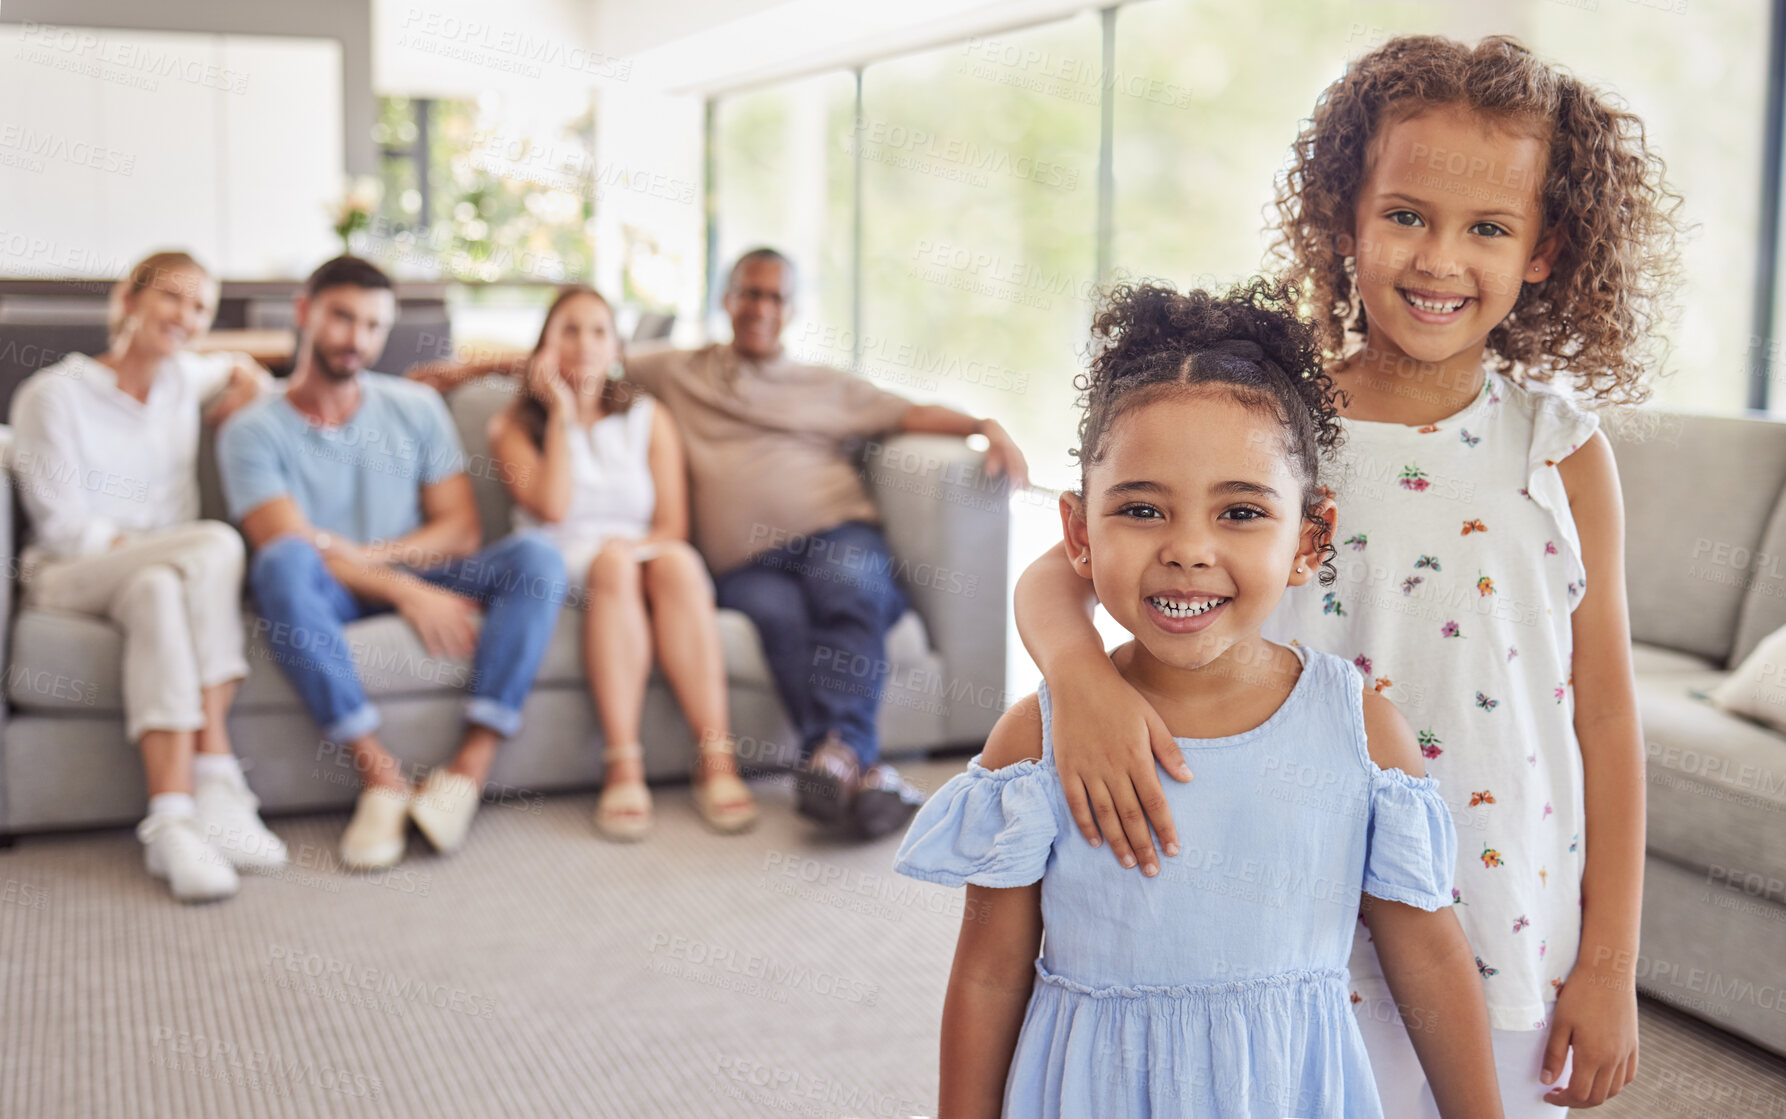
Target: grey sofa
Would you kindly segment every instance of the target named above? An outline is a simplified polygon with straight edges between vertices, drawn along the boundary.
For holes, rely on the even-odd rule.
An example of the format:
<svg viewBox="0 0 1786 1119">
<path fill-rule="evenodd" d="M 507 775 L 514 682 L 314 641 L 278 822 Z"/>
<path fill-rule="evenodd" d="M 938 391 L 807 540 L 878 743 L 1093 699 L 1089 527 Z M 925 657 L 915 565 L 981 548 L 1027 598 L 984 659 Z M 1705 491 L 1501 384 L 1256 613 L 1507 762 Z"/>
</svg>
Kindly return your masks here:
<svg viewBox="0 0 1786 1119">
<path fill-rule="evenodd" d="M 983 477 L 979 455 L 960 440 L 934 436 L 898 436 L 864 447 L 863 465 L 912 607 L 888 637 L 891 668 L 880 723 L 889 757 L 982 741 L 1005 704 L 1008 513 L 1004 484 Z M 124 734 L 121 704 L 121 633 L 105 622 L 19 607 L 16 584 L 18 539 L 12 487 L 0 485 L 0 547 L 8 580 L 0 596 L 0 633 L 5 633 L 5 705 L 0 730 L 0 836 L 50 829 L 131 823 L 141 817 L 145 797 L 140 762 Z M 357 780 L 344 750 L 325 742 L 276 665 L 248 614 L 250 674 L 239 690 L 228 725 L 266 812 L 346 807 L 357 792 Z M 492 777 L 496 796 L 528 799 L 542 792 L 591 787 L 600 781 L 601 737 L 581 664 L 579 615 L 566 607 L 524 710 L 525 728 L 502 747 Z M 449 758 L 458 738 L 465 664 L 433 661 L 403 620 L 387 614 L 348 626 L 368 692 L 385 716 L 384 742 L 403 762 L 428 766 Z M 720 611 L 732 717 L 742 761 L 768 769 L 793 764 L 798 749 L 771 681 L 753 625 L 739 613 Z M 448 401 L 463 439 L 486 540 L 509 530 L 509 502 L 486 453 L 485 422 L 508 398 L 508 384 L 491 380 L 463 386 Z M 656 780 L 687 772 L 693 739 L 666 685 L 654 674 L 647 697 L 643 732 L 648 776 Z M 204 516 L 223 519 L 220 493 L 208 446 L 201 456 Z"/>
<path fill-rule="evenodd" d="M 1786 624 L 1786 425 L 1772 420 L 1665 414 L 1612 435 L 1626 504 L 1628 585 L 1639 701 L 1647 755 L 1648 846 L 1640 955 L 1636 963 L 1639 989 L 1779 1053 L 1786 1053 L 1786 735 L 1713 708 L 1704 697 L 1770 633 Z"/>
</svg>

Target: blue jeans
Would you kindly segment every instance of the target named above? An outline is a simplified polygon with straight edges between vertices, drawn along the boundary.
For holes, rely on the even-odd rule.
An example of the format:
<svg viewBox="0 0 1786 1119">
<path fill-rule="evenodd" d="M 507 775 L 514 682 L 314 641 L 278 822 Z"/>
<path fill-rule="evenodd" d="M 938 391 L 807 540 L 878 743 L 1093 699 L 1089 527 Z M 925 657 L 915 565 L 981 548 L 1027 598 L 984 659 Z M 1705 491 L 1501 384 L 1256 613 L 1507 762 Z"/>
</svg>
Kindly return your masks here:
<svg viewBox="0 0 1786 1119">
<path fill-rule="evenodd" d="M 855 751 L 864 769 L 878 759 L 879 743 L 876 721 L 886 672 L 885 635 L 908 607 L 894 574 L 895 565 L 879 526 L 851 521 L 824 532 L 792 539 L 786 546 L 759 555 L 715 580 L 718 605 L 745 613 L 755 625 L 780 696 L 801 739 L 803 758 L 833 730 Z"/>
<path fill-rule="evenodd" d="M 389 604 L 362 602 L 336 580 L 313 545 L 302 537 L 286 536 L 271 541 L 252 558 L 248 578 L 260 612 L 258 625 L 281 668 L 330 742 L 347 743 L 375 731 L 383 720 L 367 699 L 343 627 L 349 622 L 393 610 Z M 557 550 L 541 538 L 525 533 L 510 536 L 473 554 L 411 575 L 480 603 L 485 615 L 474 657 L 466 711 L 466 720 L 509 737 L 521 728 L 521 710 L 559 616 L 565 590 L 564 564 Z"/>
</svg>

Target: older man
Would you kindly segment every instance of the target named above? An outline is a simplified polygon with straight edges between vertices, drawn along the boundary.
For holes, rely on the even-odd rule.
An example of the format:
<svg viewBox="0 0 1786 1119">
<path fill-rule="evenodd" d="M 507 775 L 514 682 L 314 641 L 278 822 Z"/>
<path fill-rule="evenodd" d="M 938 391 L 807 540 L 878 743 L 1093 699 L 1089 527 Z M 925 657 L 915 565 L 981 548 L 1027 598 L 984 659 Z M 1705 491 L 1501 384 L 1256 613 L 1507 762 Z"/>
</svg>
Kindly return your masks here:
<svg viewBox="0 0 1786 1119">
<path fill-rule="evenodd" d="M 664 351 L 627 360 L 627 374 L 668 406 L 686 435 L 694 541 L 715 575 L 719 604 L 748 614 L 755 624 L 781 698 L 799 734 L 805 761 L 797 787 L 801 814 L 826 822 L 853 818 L 862 834 L 873 838 L 903 827 L 923 797 L 880 757 L 876 719 L 886 667 L 884 635 L 906 608 L 876 510 L 847 447 L 857 440 L 894 431 L 984 436 L 988 441 L 987 471 L 1023 485 L 1028 471 L 1023 456 L 1000 424 L 937 405 L 918 405 L 844 371 L 800 362 L 787 356 L 779 341 L 796 289 L 794 265 L 784 254 L 765 248 L 748 252 L 733 265 L 723 303 L 732 323 L 732 341 L 688 351 Z M 845 668 L 873 665 L 865 679 Z"/>
</svg>

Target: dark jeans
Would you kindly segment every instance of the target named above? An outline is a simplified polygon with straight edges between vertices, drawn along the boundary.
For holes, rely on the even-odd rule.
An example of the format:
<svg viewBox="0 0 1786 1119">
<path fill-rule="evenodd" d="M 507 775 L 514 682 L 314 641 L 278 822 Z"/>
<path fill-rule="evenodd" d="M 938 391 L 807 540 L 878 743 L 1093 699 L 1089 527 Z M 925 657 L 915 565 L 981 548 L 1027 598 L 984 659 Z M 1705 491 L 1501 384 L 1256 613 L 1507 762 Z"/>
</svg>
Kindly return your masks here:
<svg viewBox="0 0 1786 1119">
<path fill-rule="evenodd" d="M 885 635 L 908 607 L 894 574 L 895 565 L 879 526 L 851 521 L 824 532 L 792 539 L 786 546 L 759 555 L 716 579 L 718 605 L 745 613 L 755 624 L 777 689 L 801 739 L 803 760 L 832 729 L 855 751 L 864 769 L 878 760 L 879 742 L 876 722 L 886 670 Z"/>
<path fill-rule="evenodd" d="M 248 573 L 269 648 L 329 741 L 346 743 L 370 733 L 382 723 L 376 708 L 367 700 L 344 626 L 361 618 L 391 611 L 390 605 L 363 603 L 333 577 L 316 548 L 298 536 L 275 538 L 254 556 Z M 477 602 L 484 608 L 483 624 L 473 661 L 466 712 L 467 721 L 511 737 L 521 726 L 521 711 L 557 621 L 566 586 L 563 562 L 555 547 L 535 535 L 523 533 L 504 538 L 478 552 L 412 575 Z"/>
</svg>

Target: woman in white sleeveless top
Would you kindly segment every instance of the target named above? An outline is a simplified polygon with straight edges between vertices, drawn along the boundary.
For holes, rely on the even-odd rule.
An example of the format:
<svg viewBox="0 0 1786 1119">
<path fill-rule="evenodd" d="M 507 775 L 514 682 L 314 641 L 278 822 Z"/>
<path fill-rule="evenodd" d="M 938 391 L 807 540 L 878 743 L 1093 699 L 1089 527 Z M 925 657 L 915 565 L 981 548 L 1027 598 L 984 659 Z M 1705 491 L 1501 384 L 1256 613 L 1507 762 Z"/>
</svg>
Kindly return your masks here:
<svg viewBox="0 0 1786 1119">
<path fill-rule="evenodd" d="M 27 378 L 12 401 L 10 469 L 29 523 L 20 576 L 27 608 L 104 620 L 123 632 L 122 702 L 128 738 L 141 753 L 150 802 L 138 830 L 148 869 L 182 901 L 207 901 L 235 893 L 238 869 L 276 870 L 288 859 L 284 844 L 263 825 L 227 734 L 225 716 L 247 668 L 241 607 L 245 545 L 227 523 L 201 520 L 197 469 L 201 423 L 214 425 L 272 383 L 269 375 L 242 354 L 195 354 L 187 346 L 207 329 L 216 307 L 219 285 L 191 256 L 182 252 L 158 252 L 139 262 L 112 292 L 108 350 L 94 357 L 75 353 Z"/>
<path fill-rule="evenodd" d="M 650 829 L 651 801 L 644 779 L 638 728 L 654 653 L 698 738 L 694 799 L 703 819 L 720 832 L 740 832 L 756 819 L 755 801 L 737 773 L 729 730 L 725 671 L 712 584 L 702 559 L 689 543 L 686 471 L 679 434 L 671 416 L 640 391 L 609 376 L 619 368 L 619 343 L 611 307 L 593 288 L 563 289 L 550 307 L 528 367 L 525 392 L 490 422 L 490 450 L 516 503 L 515 525 L 542 533 L 562 550 L 571 577 L 585 582 L 583 642 L 586 670 L 606 739 L 606 778 L 595 818 L 598 829 L 611 839 L 639 839 Z"/>
</svg>

